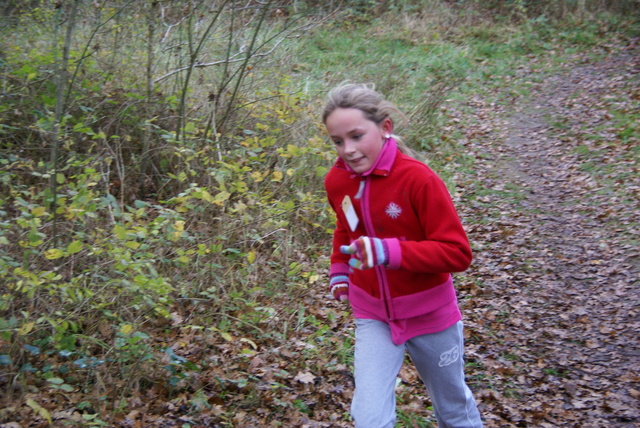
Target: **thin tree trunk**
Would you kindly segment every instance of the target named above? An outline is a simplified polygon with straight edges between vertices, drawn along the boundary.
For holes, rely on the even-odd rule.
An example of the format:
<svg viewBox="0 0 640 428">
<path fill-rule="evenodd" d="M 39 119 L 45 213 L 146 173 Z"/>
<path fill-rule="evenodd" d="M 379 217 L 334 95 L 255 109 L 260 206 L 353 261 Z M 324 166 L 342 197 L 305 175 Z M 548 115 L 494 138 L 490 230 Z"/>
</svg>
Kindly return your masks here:
<svg viewBox="0 0 640 428">
<path fill-rule="evenodd" d="M 215 24 L 222 13 L 229 0 L 225 0 L 223 4 L 218 9 L 199 41 L 194 50 L 191 29 L 191 25 L 189 25 L 188 41 L 189 53 L 187 72 L 181 94 L 176 132 L 176 140 L 179 140 L 184 137 L 184 128 L 186 124 L 186 98 L 192 74 L 195 67 L 198 61 L 198 57 L 205 43 Z M 196 12 L 195 10 L 191 12 L 190 22 Z"/>
<path fill-rule="evenodd" d="M 150 166 L 151 162 L 150 157 L 152 131 L 150 114 L 152 110 L 152 100 L 154 87 L 153 76 L 153 44 L 155 37 L 155 20 L 154 13 L 157 3 L 152 2 L 147 13 L 147 25 L 148 29 L 147 52 L 146 77 L 146 91 L 147 119 L 145 124 L 141 157 L 140 173 L 142 177 L 141 190 L 141 199 L 145 196 L 147 191 L 146 184 L 148 176 L 150 173 Z"/>
<path fill-rule="evenodd" d="M 75 21 L 80 0 L 74 0 L 70 7 L 69 15 L 65 25 L 67 25 L 62 54 L 60 61 L 56 61 L 56 100 L 52 133 L 52 142 L 50 154 L 50 185 L 52 200 L 51 210 L 53 214 L 53 224 L 52 237 L 53 247 L 57 246 L 58 237 L 57 230 L 57 177 L 58 169 L 59 149 L 62 136 L 61 124 L 64 116 L 65 104 L 65 94 L 68 84 L 68 65 L 73 32 L 75 25 Z M 53 43 L 57 43 L 56 37 Z"/>
<path fill-rule="evenodd" d="M 232 111 L 232 107 L 239 92 L 240 88 L 248 69 L 248 63 L 254 55 L 254 48 L 263 23 L 266 19 L 269 8 L 271 4 L 271 1 L 265 1 L 262 6 L 263 8 L 250 42 L 249 46 L 247 48 L 246 55 L 243 63 L 239 70 L 239 73 L 236 79 L 235 86 L 232 92 L 225 112 L 218 124 L 219 129 L 223 128 L 226 121 L 229 117 Z"/>
</svg>

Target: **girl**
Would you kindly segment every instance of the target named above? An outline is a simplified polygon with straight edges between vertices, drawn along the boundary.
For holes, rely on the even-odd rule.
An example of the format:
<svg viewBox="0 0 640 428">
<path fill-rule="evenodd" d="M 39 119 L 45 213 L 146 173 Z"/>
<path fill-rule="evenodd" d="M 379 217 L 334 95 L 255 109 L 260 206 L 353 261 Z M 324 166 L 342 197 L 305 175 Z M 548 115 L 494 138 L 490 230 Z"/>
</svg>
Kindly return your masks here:
<svg viewBox="0 0 640 428">
<path fill-rule="evenodd" d="M 330 271 L 330 289 L 335 299 L 350 301 L 356 321 L 355 366 L 355 391 L 350 412 L 357 428 L 394 427 L 396 417 L 394 387 L 407 349 L 431 398 L 439 427 L 482 427 L 482 422 L 473 397 L 465 382 L 463 367 L 463 337 L 461 317 L 450 273 L 467 270 L 472 259 L 470 246 L 446 187 L 436 174 L 424 164 L 407 155 L 392 135 L 393 127 L 391 113 L 400 113 L 394 105 L 386 101 L 370 86 L 359 84 L 345 84 L 331 91 L 322 116 L 324 124 L 337 149 L 338 159 L 324 180 L 328 200 L 337 217 Z"/>
</svg>

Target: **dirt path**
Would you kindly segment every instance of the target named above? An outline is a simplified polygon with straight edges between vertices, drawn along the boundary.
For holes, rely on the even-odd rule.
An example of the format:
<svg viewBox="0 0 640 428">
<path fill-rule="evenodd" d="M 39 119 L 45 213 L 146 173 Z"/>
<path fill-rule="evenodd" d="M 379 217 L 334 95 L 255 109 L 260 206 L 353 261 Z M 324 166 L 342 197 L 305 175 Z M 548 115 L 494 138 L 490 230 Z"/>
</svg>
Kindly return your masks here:
<svg viewBox="0 0 640 428">
<path fill-rule="evenodd" d="M 639 224 L 638 171 L 629 154 L 639 142 L 619 139 L 620 131 L 607 109 L 638 93 L 640 69 L 639 50 L 632 45 L 597 62 L 574 64 L 563 74 L 546 78 L 534 85 L 527 98 L 513 98 L 511 106 L 496 107 L 475 99 L 480 123 L 473 133 L 485 137 L 470 139 L 469 149 L 482 159 L 478 164 L 487 195 L 474 202 L 462 215 L 485 219 L 483 223 L 469 231 L 476 248 L 476 275 L 464 290 L 475 297 L 467 325 L 470 330 L 468 360 L 482 366 L 489 380 L 476 382 L 483 389 L 478 392 L 489 426 L 636 426 L 640 421 L 640 340 L 640 289 L 638 279 Z"/>
</svg>

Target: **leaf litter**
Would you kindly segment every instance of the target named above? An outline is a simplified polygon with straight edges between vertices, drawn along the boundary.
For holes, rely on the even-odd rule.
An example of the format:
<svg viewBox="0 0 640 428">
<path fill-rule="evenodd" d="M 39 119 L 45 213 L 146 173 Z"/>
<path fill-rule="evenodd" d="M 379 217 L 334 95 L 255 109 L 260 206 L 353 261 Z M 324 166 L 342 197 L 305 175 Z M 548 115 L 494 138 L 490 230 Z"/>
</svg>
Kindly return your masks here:
<svg viewBox="0 0 640 428">
<path fill-rule="evenodd" d="M 466 318 L 468 360 L 474 364 L 469 376 L 488 426 L 635 426 L 640 420 L 638 396 L 640 357 L 640 290 L 638 286 L 638 251 L 640 218 L 638 133 L 627 133 L 625 126 L 638 126 L 639 53 L 636 40 L 620 50 L 614 49 L 597 62 L 582 54 L 556 75 L 535 75 L 536 63 L 529 65 L 530 94 L 500 103 L 479 99 L 471 100 L 479 125 L 468 129 L 464 145 L 478 160 L 475 173 L 463 187 L 461 216 L 469 222 L 469 235 L 475 246 L 476 262 L 470 271 L 459 278 Z M 616 123 L 611 111 L 622 111 L 635 118 L 635 124 Z"/>
</svg>

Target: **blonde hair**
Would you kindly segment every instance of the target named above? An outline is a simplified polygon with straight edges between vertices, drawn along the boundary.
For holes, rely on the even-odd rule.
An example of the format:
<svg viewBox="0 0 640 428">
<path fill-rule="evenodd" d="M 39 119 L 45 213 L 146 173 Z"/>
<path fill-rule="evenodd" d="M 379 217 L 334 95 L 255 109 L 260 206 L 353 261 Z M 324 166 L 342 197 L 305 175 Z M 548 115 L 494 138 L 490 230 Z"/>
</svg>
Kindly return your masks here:
<svg viewBox="0 0 640 428">
<path fill-rule="evenodd" d="M 349 83 L 344 83 L 330 91 L 322 115 L 322 121 L 326 124 L 327 117 L 334 111 L 339 108 L 354 108 L 362 111 L 367 119 L 372 121 L 377 124 L 381 124 L 385 119 L 389 118 L 393 121 L 392 114 L 396 114 L 406 121 L 406 116 L 392 103 L 384 99 L 382 95 L 375 90 L 375 85 L 371 84 Z M 411 151 L 402 141 L 398 136 L 394 135 L 394 138 L 398 144 L 398 147 L 403 153 L 411 155 Z"/>
</svg>

